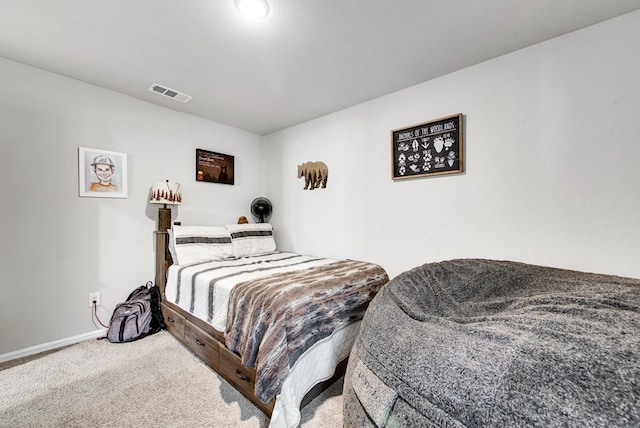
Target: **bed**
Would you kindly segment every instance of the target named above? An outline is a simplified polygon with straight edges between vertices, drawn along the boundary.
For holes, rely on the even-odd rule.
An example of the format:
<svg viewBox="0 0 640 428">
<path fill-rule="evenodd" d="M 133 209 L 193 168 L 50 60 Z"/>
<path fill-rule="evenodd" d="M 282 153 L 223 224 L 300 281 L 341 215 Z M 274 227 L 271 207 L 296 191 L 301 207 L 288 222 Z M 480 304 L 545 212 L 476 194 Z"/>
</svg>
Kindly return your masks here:
<svg viewBox="0 0 640 428">
<path fill-rule="evenodd" d="M 528 426 L 551 427 L 640 427 L 640 280 L 504 261 L 473 259 L 464 259 L 425 264 L 398 275 L 377 294 L 366 313 L 349 361 L 343 391 L 344 427 L 422 426 L 427 427 L 511 427 Z"/>
<path fill-rule="evenodd" d="M 362 318 L 369 303 L 388 279 L 386 272 L 376 264 L 352 260 L 337 260 L 278 251 L 273 238 L 273 230 L 270 224 L 241 224 L 221 226 L 175 226 L 167 232 L 156 232 L 156 281 L 162 292 L 162 313 L 168 331 L 229 382 L 270 418 L 270 428 L 296 427 L 300 420 L 300 408 L 344 373 L 353 342 L 357 336 Z"/>
</svg>

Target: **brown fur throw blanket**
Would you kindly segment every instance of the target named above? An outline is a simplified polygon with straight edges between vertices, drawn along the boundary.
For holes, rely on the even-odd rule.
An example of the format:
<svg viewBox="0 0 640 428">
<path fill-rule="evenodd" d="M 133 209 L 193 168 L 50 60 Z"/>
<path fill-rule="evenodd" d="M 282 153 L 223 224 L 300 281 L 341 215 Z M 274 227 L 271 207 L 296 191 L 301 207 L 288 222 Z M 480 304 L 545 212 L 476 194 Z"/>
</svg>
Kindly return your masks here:
<svg viewBox="0 0 640 428">
<path fill-rule="evenodd" d="M 230 296 L 228 327 L 225 337 L 226 347 L 240 355 L 244 366 L 255 367 L 257 371 L 255 393 L 260 400 L 267 402 L 279 392 L 283 381 L 299 356 L 315 343 L 350 323 L 362 319 L 368 305 L 377 292 L 389 280 L 386 271 L 376 264 L 350 260 L 341 260 L 325 265 L 291 272 L 287 272 L 241 283 L 235 286 Z"/>
<path fill-rule="evenodd" d="M 640 280 L 565 270 L 504 261 L 476 260 L 453 260 L 420 266 L 393 279 L 379 292 L 366 313 L 345 377 L 344 400 L 345 427 L 387 426 L 491 427 L 640 427 Z"/>
</svg>

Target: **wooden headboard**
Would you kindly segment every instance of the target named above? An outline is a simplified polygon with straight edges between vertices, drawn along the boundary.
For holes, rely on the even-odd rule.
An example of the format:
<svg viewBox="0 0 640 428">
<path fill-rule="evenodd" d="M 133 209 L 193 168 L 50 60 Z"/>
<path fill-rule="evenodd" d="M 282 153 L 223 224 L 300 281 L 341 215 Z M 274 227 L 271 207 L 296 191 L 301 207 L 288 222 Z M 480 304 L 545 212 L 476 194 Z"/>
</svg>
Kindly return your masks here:
<svg viewBox="0 0 640 428">
<path fill-rule="evenodd" d="M 159 287 L 161 294 L 164 297 L 167 274 L 168 267 L 172 264 L 172 259 L 169 251 L 168 232 L 164 231 L 155 231 L 156 247 L 155 285 Z"/>
</svg>

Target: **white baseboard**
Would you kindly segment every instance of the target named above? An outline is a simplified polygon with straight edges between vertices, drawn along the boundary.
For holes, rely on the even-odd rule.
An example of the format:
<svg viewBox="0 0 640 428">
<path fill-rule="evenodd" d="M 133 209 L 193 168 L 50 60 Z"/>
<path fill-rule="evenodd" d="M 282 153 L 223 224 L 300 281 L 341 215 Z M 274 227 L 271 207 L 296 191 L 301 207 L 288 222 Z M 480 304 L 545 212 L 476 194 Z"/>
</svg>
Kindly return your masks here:
<svg viewBox="0 0 640 428">
<path fill-rule="evenodd" d="M 100 337 L 106 336 L 107 329 L 94 330 L 96 331 L 83 334 L 46 343 L 15 351 L 0 355 L 0 363 L 26 357 L 43 352 L 78 343 L 83 341 Z"/>
</svg>

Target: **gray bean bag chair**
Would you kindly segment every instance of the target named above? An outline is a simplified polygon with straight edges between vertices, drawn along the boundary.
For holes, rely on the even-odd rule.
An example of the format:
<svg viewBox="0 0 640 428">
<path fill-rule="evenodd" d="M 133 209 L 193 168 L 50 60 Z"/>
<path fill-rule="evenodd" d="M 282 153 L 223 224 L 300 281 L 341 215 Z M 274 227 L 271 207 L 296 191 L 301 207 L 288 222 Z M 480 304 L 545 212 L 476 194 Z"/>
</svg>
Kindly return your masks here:
<svg viewBox="0 0 640 428">
<path fill-rule="evenodd" d="M 345 427 L 515 427 L 528 426 L 553 427 L 640 427 L 640 280 L 557 269 L 504 261 L 478 260 L 453 260 L 423 265 L 400 275 L 385 285 L 370 304 L 349 362 L 343 394 Z"/>
</svg>

